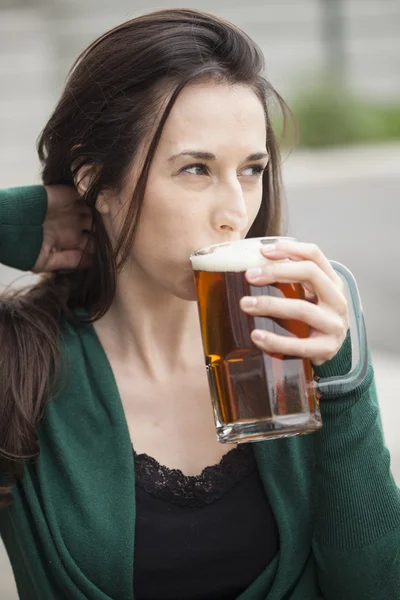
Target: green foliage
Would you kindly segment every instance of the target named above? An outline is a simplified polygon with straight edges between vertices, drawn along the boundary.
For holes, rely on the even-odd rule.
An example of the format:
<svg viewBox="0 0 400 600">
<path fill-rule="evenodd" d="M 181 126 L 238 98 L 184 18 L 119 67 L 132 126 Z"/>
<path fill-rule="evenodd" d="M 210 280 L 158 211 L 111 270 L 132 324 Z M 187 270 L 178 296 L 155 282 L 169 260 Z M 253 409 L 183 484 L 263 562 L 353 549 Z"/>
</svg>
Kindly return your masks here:
<svg viewBox="0 0 400 600">
<path fill-rule="evenodd" d="M 360 143 L 381 142 L 400 139 L 400 103 L 396 105 L 387 105 L 364 100 L 353 95 L 343 86 L 331 79 L 316 83 L 305 88 L 303 84 L 301 93 L 295 95 L 291 107 L 298 123 L 299 141 L 299 147 L 322 147 Z"/>
</svg>

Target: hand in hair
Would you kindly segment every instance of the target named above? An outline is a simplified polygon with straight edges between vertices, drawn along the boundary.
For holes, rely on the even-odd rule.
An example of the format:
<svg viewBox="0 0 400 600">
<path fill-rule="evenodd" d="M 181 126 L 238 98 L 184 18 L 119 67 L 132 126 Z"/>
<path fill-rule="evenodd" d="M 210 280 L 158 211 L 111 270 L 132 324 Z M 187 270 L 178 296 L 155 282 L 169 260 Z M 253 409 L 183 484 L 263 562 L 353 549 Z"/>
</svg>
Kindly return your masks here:
<svg viewBox="0 0 400 600">
<path fill-rule="evenodd" d="M 36 273 L 89 267 L 91 263 L 91 256 L 93 252 L 93 244 L 91 240 L 92 217 L 89 208 L 79 203 L 76 190 L 72 187 L 65 185 L 50 185 L 45 187 L 47 193 L 48 205 L 46 216 L 43 225 L 43 244 L 38 258 L 32 270 Z"/>
</svg>

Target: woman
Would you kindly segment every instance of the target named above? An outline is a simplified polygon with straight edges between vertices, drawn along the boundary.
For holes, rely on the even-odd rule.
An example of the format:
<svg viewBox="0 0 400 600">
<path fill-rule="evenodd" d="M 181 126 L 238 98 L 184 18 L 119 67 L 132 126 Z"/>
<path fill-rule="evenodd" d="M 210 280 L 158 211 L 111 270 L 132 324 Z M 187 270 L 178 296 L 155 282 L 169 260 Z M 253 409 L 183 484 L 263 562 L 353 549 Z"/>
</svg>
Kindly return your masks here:
<svg viewBox="0 0 400 600">
<path fill-rule="evenodd" d="M 169 10 L 142 16 L 113 29 L 93 43 L 76 61 L 61 98 L 38 143 L 45 186 L 2 191 L 1 199 L 1 262 L 47 275 L 26 294 L 3 299 L 1 313 L 2 356 L 1 445 L 4 508 L 0 513 L 0 526 L 22 599 L 221 599 L 362 600 L 400 597 L 400 501 L 383 442 L 372 372 L 352 394 L 321 398 L 324 427 L 315 435 L 231 447 L 217 443 L 203 360 L 190 253 L 214 242 L 280 233 L 279 155 L 268 110 L 270 100 L 282 101 L 262 75 L 263 63 L 259 48 L 239 29 L 212 16 L 189 10 Z M 278 300 L 240 308 L 253 314 L 302 319 L 313 328 L 307 341 L 252 334 L 254 343 L 263 350 L 311 358 L 317 375 L 345 374 L 351 366 L 347 309 L 340 281 L 319 248 L 309 244 L 285 241 L 267 256 L 292 259 L 246 277 L 256 285 L 279 281 L 298 281 L 311 291 L 310 301 Z"/>
</svg>

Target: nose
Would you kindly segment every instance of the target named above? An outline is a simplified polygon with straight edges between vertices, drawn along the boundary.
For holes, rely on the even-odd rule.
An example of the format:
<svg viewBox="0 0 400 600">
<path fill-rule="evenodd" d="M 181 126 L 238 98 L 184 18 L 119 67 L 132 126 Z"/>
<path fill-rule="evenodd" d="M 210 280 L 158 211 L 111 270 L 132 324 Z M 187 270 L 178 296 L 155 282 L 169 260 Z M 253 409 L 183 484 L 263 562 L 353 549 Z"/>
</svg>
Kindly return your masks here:
<svg viewBox="0 0 400 600">
<path fill-rule="evenodd" d="M 236 181 L 220 184 L 220 189 L 215 191 L 215 203 L 212 218 L 212 225 L 215 230 L 219 232 L 224 231 L 230 231 L 239 233 L 247 228 L 248 222 L 248 212 L 242 188 L 237 178 Z"/>
</svg>

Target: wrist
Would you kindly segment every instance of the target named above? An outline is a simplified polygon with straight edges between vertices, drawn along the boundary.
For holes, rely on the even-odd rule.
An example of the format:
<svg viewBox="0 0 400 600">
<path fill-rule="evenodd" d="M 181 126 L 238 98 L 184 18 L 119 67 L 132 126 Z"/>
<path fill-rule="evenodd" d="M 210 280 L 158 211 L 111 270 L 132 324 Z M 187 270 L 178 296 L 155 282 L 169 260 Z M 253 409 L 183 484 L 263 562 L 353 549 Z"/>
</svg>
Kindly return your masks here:
<svg viewBox="0 0 400 600">
<path fill-rule="evenodd" d="M 7 226 L 19 226 L 23 227 L 30 226 L 41 226 L 46 216 L 48 202 L 46 188 L 41 185 L 36 185 L 32 186 L 28 186 L 12 188 L 4 191 L 4 199 L 0 204 L 0 227 Z"/>
<path fill-rule="evenodd" d="M 348 331 L 345 339 L 341 347 L 337 353 L 333 358 L 321 365 L 313 365 L 313 369 L 318 378 L 324 378 L 344 375 L 350 372 L 352 365 L 352 347 L 350 331 Z"/>
<path fill-rule="evenodd" d="M 43 242 L 43 230 L 42 225 L 46 215 L 47 207 L 47 195 L 44 186 L 38 186 L 21 187 L 3 191 L 0 197 L 0 262 L 7 266 L 26 271 L 31 270 L 37 259 Z"/>
</svg>

